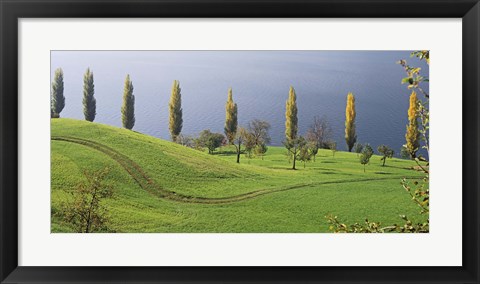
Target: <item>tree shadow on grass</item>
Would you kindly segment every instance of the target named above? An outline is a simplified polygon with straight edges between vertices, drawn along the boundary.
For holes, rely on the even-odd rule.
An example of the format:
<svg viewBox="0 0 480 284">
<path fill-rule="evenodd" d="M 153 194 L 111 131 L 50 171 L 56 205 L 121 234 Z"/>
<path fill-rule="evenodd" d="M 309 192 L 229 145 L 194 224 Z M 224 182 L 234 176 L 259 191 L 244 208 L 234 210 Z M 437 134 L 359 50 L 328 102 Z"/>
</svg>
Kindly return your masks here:
<svg viewBox="0 0 480 284">
<path fill-rule="evenodd" d="M 413 170 L 413 168 L 409 166 L 398 166 L 386 165 L 383 167 L 388 168 L 400 169 L 407 170 Z"/>
<path fill-rule="evenodd" d="M 292 167 L 291 166 L 287 167 L 288 166 L 282 167 L 277 166 L 269 167 L 267 168 L 272 169 L 278 170 L 295 171 L 300 171 L 304 170 L 303 165 L 301 166 L 297 166 L 296 169 L 292 169 Z M 304 169 L 308 170 L 309 169 L 308 166 Z"/>
<path fill-rule="evenodd" d="M 340 170 L 328 168 L 322 167 L 315 167 L 315 169 L 323 171 L 336 172 L 340 172 Z"/>
<path fill-rule="evenodd" d="M 374 174 L 387 175 L 392 175 L 392 173 L 382 172 L 378 171 L 373 173 L 376 173 Z"/>
<path fill-rule="evenodd" d="M 216 151 L 212 153 L 212 155 L 225 156 L 236 156 L 237 154 L 236 152 L 232 150 L 233 151 Z M 243 152 L 240 153 L 243 154 Z"/>
</svg>

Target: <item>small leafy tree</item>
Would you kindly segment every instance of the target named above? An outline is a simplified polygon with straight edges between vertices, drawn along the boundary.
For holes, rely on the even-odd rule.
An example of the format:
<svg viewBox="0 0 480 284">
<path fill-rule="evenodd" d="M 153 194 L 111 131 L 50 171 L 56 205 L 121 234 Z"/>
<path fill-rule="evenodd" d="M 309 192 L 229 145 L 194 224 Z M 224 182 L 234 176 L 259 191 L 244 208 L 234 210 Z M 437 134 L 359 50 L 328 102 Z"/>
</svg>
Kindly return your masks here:
<svg viewBox="0 0 480 284">
<path fill-rule="evenodd" d="M 263 161 L 263 158 L 268 150 L 268 149 L 267 145 L 262 143 L 262 144 L 257 145 L 255 148 L 255 154 L 256 156 L 260 156 Z"/>
<path fill-rule="evenodd" d="M 357 142 L 356 144 L 355 142 L 354 149 L 353 147 L 355 153 L 357 153 L 357 157 L 359 156 L 362 151 L 364 147 L 361 143 Z"/>
<path fill-rule="evenodd" d="M 311 161 L 313 155 L 312 154 L 309 148 L 307 143 L 303 143 L 300 147 L 298 158 L 299 161 L 303 162 L 304 166 L 304 168 L 306 167 L 306 163 L 310 161 Z"/>
<path fill-rule="evenodd" d="M 254 141 L 255 146 L 263 144 L 267 144 L 270 143 L 271 138 L 269 134 L 269 129 L 270 131 L 271 126 L 267 121 L 256 119 L 254 119 L 248 123 L 247 129 L 250 134 L 251 134 Z"/>
<path fill-rule="evenodd" d="M 309 150 L 312 155 L 313 160 L 315 163 L 316 159 L 316 155 L 318 154 L 319 149 L 322 144 L 319 144 L 316 138 L 315 137 L 314 133 L 309 130 L 311 129 L 309 129 L 306 134 L 305 137 L 306 138 Z"/>
<path fill-rule="evenodd" d="M 365 173 L 365 168 L 366 164 L 368 164 L 374 152 L 373 151 L 372 147 L 367 143 L 364 147 L 359 158 L 360 158 L 360 162 L 364 167 L 364 171 Z"/>
<path fill-rule="evenodd" d="M 181 132 L 183 125 L 182 111 L 181 102 L 181 89 L 178 81 L 174 80 L 172 88 L 171 95 L 169 103 L 169 129 L 172 141 L 177 142 L 177 139 Z"/>
<path fill-rule="evenodd" d="M 328 141 L 328 146 L 329 148 L 332 152 L 332 156 L 335 157 L 335 154 L 337 150 L 337 143 L 334 141 L 330 141 L 329 143 Z"/>
<path fill-rule="evenodd" d="M 345 139 L 349 153 L 352 149 L 357 139 L 356 130 L 355 120 L 356 118 L 355 99 L 354 95 L 352 93 L 348 93 L 347 98 L 346 110 L 345 131 Z"/>
<path fill-rule="evenodd" d="M 64 109 L 65 105 L 64 88 L 64 84 L 63 77 L 64 79 L 63 69 L 59 68 L 55 70 L 54 78 L 52 83 L 51 106 L 51 117 L 58 118 L 60 117 L 60 112 Z"/>
<path fill-rule="evenodd" d="M 180 134 L 177 137 L 176 142 L 181 145 L 191 148 L 194 148 L 194 138 L 191 136 Z"/>
<path fill-rule="evenodd" d="M 315 162 L 315 158 L 318 153 L 319 149 L 319 148 L 318 144 L 313 141 L 307 139 L 307 146 L 308 150 L 311 155 L 311 159 L 312 157 L 314 162 Z"/>
<path fill-rule="evenodd" d="M 251 134 L 245 128 L 241 127 L 240 126 L 237 130 L 235 137 L 233 141 L 233 144 L 236 150 L 237 158 L 236 162 L 239 163 L 240 163 L 240 157 L 243 143 L 248 139 Z"/>
<path fill-rule="evenodd" d="M 83 96 L 83 111 L 85 119 L 86 120 L 92 122 L 94 121 L 96 114 L 96 100 L 94 96 L 94 84 L 93 71 L 92 73 L 89 67 L 84 75 Z"/>
<path fill-rule="evenodd" d="M 114 194 L 112 187 L 105 182 L 105 179 L 109 171 L 108 167 L 103 169 L 103 170 L 92 172 L 85 171 L 84 174 L 86 178 L 86 181 L 78 185 L 75 191 L 70 193 L 72 196 L 72 201 L 63 204 L 61 212 L 64 218 L 64 221 L 72 225 L 78 233 L 104 232 L 109 231 L 108 226 L 110 220 L 108 214 L 108 208 L 104 203 L 104 199 L 112 198 Z"/>
<path fill-rule="evenodd" d="M 270 124 L 266 121 L 257 119 L 253 119 L 255 120 L 250 121 L 246 129 L 246 133 L 243 134 L 244 138 L 245 153 L 248 158 L 252 158 L 252 153 L 263 158 L 268 149 L 267 144 L 270 142 L 271 138 L 269 134 Z"/>
<path fill-rule="evenodd" d="M 405 159 L 410 159 L 411 157 L 410 158 L 410 154 L 409 152 L 405 146 L 406 145 L 403 145 L 400 150 L 400 156 Z"/>
<path fill-rule="evenodd" d="M 209 154 L 213 154 L 215 150 L 219 147 L 223 145 L 225 138 L 223 134 L 219 133 L 213 133 L 209 130 L 203 130 L 197 139 L 195 139 L 196 148 L 207 148 L 209 152 Z"/>
<path fill-rule="evenodd" d="M 329 122 L 326 116 L 321 117 L 315 116 L 312 123 L 309 127 L 306 134 L 305 139 L 309 142 L 311 152 L 313 155 L 314 162 L 319 148 L 325 148 L 332 135 L 333 132 Z"/>
<path fill-rule="evenodd" d="M 132 82 L 129 75 L 127 75 L 126 80 L 125 78 L 123 97 L 123 103 L 121 108 L 122 118 L 122 123 L 123 127 L 130 130 L 134 127 L 135 121 L 134 107 L 135 103 L 135 97 L 133 94 L 133 90 L 134 90 Z"/>
<path fill-rule="evenodd" d="M 286 139 L 283 143 L 287 150 L 287 153 L 289 157 L 293 159 L 293 163 L 292 168 L 294 171 L 296 168 L 296 160 L 298 159 L 300 151 L 307 143 L 304 137 L 300 136 L 300 137 L 293 139 Z"/>
<path fill-rule="evenodd" d="M 256 143 L 255 139 L 253 135 L 251 135 L 251 132 L 248 132 L 248 133 L 244 140 L 244 152 L 247 158 L 252 158 L 252 154 L 254 153 L 256 147 Z"/>
<path fill-rule="evenodd" d="M 394 154 L 394 150 L 385 145 L 381 145 L 377 147 L 377 151 L 382 155 L 381 161 L 383 161 L 382 167 L 383 166 L 385 166 L 386 159 L 388 158 L 392 158 Z"/>
</svg>

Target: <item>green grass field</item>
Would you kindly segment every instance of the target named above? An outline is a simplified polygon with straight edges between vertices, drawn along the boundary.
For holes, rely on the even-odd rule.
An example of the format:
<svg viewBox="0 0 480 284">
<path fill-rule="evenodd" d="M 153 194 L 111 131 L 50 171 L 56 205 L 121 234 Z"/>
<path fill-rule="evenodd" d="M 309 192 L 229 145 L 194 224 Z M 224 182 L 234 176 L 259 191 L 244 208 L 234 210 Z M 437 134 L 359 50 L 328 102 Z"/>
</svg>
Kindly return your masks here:
<svg viewBox="0 0 480 284">
<path fill-rule="evenodd" d="M 83 170 L 99 170 L 108 166 L 110 170 L 106 182 L 114 187 L 115 198 L 105 200 L 111 216 L 109 227 L 117 232 L 230 232 L 234 233 L 281 232 L 329 232 L 325 216 L 330 213 L 338 216 L 345 223 L 363 222 L 367 218 L 372 221 L 379 221 L 386 225 L 401 223 L 400 214 L 405 214 L 415 221 L 424 221 L 428 216 L 419 216 L 419 209 L 400 185 L 401 177 L 422 178 L 422 173 L 413 169 L 415 162 L 395 158 L 387 160 L 386 166 L 382 168 L 379 156 L 373 156 L 364 173 L 356 153 L 337 152 L 333 158 L 331 150 L 320 150 L 315 162 L 309 162 L 304 169 L 302 163 L 298 163 L 296 171 L 292 170 L 283 147 L 270 147 L 263 160 L 258 158 L 248 159 L 242 155 L 240 164 L 235 163 L 236 158 L 227 147 L 212 155 L 136 132 L 96 123 L 63 118 L 51 120 L 51 188 L 52 232 L 73 232 L 73 228 L 56 216 L 61 204 L 84 178 Z"/>
</svg>

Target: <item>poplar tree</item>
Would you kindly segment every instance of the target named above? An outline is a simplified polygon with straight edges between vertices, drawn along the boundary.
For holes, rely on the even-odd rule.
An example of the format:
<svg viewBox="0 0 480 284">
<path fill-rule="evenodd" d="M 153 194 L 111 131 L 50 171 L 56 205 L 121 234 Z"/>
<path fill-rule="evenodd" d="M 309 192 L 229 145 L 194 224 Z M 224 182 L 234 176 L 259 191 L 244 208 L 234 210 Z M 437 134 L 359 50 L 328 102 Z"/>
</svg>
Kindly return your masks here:
<svg viewBox="0 0 480 284">
<path fill-rule="evenodd" d="M 228 96 L 226 104 L 226 117 L 225 121 L 224 132 L 230 144 L 233 144 L 235 139 L 237 130 L 238 122 L 238 113 L 237 104 L 233 102 L 233 97 L 232 90 L 230 87 L 228 91 Z"/>
<path fill-rule="evenodd" d="M 94 83 L 93 72 L 91 72 L 89 67 L 84 75 L 83 98 L 83 111 L 85 119 L 86 120 L 91 122 L 94 121 L 96 114 L 96 100 L 94 96 Z"/>
<path fill-rule="evenodd" d="M 54 117 L 58 118 L 65 105 L 64 89 L 63 74 L 63 69 L 59 68 L 55 70 L 54 78 L 52 83 L 51 106 L 51 115 Z"/>
<path fill-rule="evenodd" d="M 355 99 L 352 93 L 350 91 L 347 96 L 346 114 L 345 127 L 345 138 L 347 146 L 349 153 L 352 149 L 357 139 L 355 121 L 356 116 L 355 103 Z"/>
<path fill-rule="evenodd" d="M 242 144 L 246 141 L 247 133 L 246 129 L 242 128 L 238 129 L 238 111 L 237 104 L 233 100 L 233 96 L 231 87 L 228 91 L 228 96 L 226 104 L 226 116 L 224 130 L 226 137 L 230 144 L 235 146 L 237 157 L 237 163 L 240 163 L 240 158 L 241 148 Z"/>
<path fill-rule="evenodd" d="M 132 82 L 129 75 L 127 75 L 124 85 L 123 102 L 121 109 L 122 117 L 122 123 L 123 127 L 128 129 L 130 130 L 134 127 L 135 121 L 134 109 L 135 97 L 133 94 L 133 90 L 134 90 Z"/>
<path fill-rule="evenodd" d="M 174 80 L 172 88 L 171 95 L 169 103 L 169 128 L 171 136 L 172 141 L 176 142 L 179 135 L 180 135 L 183 125 L 182 111 L 181 102 L 181 89 L 178 81 Z"/>
<path fill-rule="evenodd" d="M 416 158 L 416 153 L 419 148 L 419 138 L 420 134 L 418 128 L 418 114 L 417 110 L 418 106 L 418 101 L 417 96 L 415 91 L 412 91 L 410 98 L 410 105 L 408 111 L 408 118 L 409 122 L 406 128 L 406 135 L 405 133 L 406 142 L 405 147 L 407 151 L 412 159 Z"/>
<path fill-rule="evenodd" d="M 298 129 L 298 119 L 297 114 L 298 112 L 296 100 L 296 94 L 294 89 L 291 85 L 289 92 L 289 96 L 286 102 L 286 110 L 285 115 L 286 119 L 285 126 L 285 134 L 286 138 L 284 144 L 288 151 L 290 156 L 293 157 L 293 164 L 292 169 L 296 169 L 295 164 L 296 166 L 296 160 L 298 156 L 300 149 L 300 145 L 303 141 L 297 137 Z"/>
<path fill-rule="evenodd" d="M 298 126 L 298 122 L 297 113 L 298 111 L 296 101 L 296 94 L 294 89 L 291 85 L 289 92 L 289 96 L 286 102 L 286 115 L 285 113 L 286 119 L 285 125 L 286 129 L 285 131 L 286 139 L 289 140 L 294 140 L 297 138 Z"/>
</svg>

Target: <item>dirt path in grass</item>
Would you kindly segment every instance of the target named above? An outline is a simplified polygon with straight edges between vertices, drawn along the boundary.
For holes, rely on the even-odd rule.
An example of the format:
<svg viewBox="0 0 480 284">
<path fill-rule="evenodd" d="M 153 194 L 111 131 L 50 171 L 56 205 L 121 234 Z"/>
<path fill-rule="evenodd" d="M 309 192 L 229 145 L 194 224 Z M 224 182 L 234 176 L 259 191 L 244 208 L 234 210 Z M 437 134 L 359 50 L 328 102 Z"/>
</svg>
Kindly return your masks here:
<svg viewBox="0 0 480 284">
<path fill-rule="evenodd" d="M 97 142 L 85 139 L 65 136 L 52 136 L 50 140 L 60 141 L 79 144 L 96 150 L 105 154 L 121 165 L 140 187 L 155 196 L 169 200 L 180 202 L 204 204 L 222 204 L 236 202 L 253 198 L 267 194 L 308 187 L 322 185 L 371 181 L 387 180 L 400 179 L 391 177 L 360 179 L 354 179 L 338 181 L 317 182 L 298 184 L 277 188 L 256 190 L 243 194 L 228 197 L 212 198 L 190 196 L 181 194 L 165 189 L 153 181 L 143 170 L 137 163 L 121 153 L 107 146 Z"/>
</svg>

